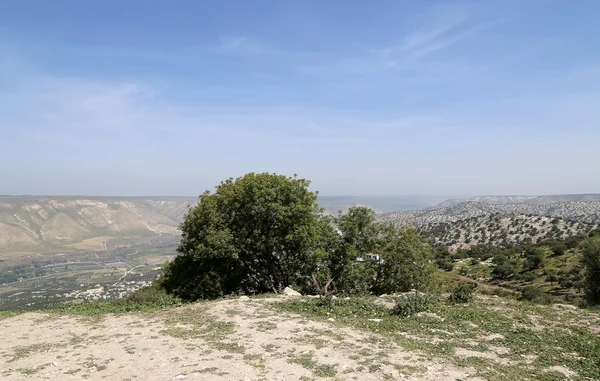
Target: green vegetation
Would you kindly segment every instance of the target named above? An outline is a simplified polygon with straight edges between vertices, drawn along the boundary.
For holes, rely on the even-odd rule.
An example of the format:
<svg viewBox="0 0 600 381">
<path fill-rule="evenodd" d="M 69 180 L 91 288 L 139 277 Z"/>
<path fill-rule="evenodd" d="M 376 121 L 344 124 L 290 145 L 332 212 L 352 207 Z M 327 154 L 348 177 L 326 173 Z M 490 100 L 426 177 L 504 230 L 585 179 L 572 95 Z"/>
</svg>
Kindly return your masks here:
<svg viewBox="0 0 600 381">
<path fill-rule="evenodd" d="M 274 304 L 274 308 L 323 321 L 333 318 L 336 324 L 361 329 L 372 333 L 381 347 L 389 340 L 408 350 L 412 350 L 449 361 L 458 366 L 473 367 L 480 378 L 498 380 L 521 380 L 525 378 L 539 380 L 559 380 L 565 378 L 565 374 L 555 370 L 556 366 L 569 373 L 572 380 L 600 379 L 600 337 L 595 330 L 599 322 L 598 311 L 559 309 L 507 299 L 479 297 L 467 304 L 433 303 L 428 306 L 429 314 L 411 314 L 407 316 L 397 316 L 393 310 L 380 303 L 381 298 L 369 297 L 356 297 L 348 300 L 335 299 L 331 308 L 325 306 L 318 300 L 308 298 L 296 299 Z"/>
<path fill-rule="evenodd" d="M 600 304 L 600 237 L 592 237 L 583 243 L 582 247 L 583 255 L 583 261 L 585 268 L 585 290 L 588 300 L 592 304 Z"/>
<path fill-rule="evenodd" d="M 599 240 L 600 230 L 596 229 L 589 232 L 587 236 L 579 235 L 568 237 L 564 239 L 547 239 L 534 243 L 530 242 L 525 244 L 501 246 L 476 245 L 466 249 L 460 249 L 452 252 L 442 245 L 435 248 L 436 265 L 446 271 L 448 275 L 457 279 L 470 278 L 474 284 L 484 286 L 480 291 L 489 293 L 489 285 L 504 288 L 510 293 L 515 293 L 525 300 L 543 304 L 561 301 L 581 305 L 599 303 L 594 295 L 598 295 L 600 288 L 599 272 L 600 266 L 600 249 Z M 448 270 L 445 262 L 452 262 L 452 270 Z"/>
<path fill-rule="evenodd" d="M 421 293 L 417 291 L 413 293 L 409 293 L 402 295 L 396 299 L 396 303 L 392 313 L 399 316 L 407 317 L 420 312 L 424 312 L 429 311 L 432 306 L 434 305 L 435 301 L 430 295 Z"/>
<path fill-rule="evenodd" d="M 448 299 L 448 301 L 455 304 L 460 303 L 468 303 L 472 301 L 474 297 L 474 292 L 476 285 L 472 283 L 461 283 L 453 289 Z"/>
<path fill-rule="evenodd" d="M 114 314 L 134 312 L 147 312 L 180 305 L 183 304 L 181 300 L 169 294 L 154 285 L 153 286 L 145 287 L 135 291 L 125 298 L 109 301 L 84 301 L 80 303 L 69 303 L 58 307 L 51 311 L 62 313 L 81 315 L 94 316 L 106 314 Z"/>
<path fill-rule="evenodd" d="M 257 174 L 251 173 L 235 180 L 229 179 L 217 186 L 214 193 L 206 192 L 201 196 L 199 204 L 187 214 L 181 228 L 183 234 L 178 256 L 163 268 L 163 273 L 156 284 L 169 293 L 185 300 L 210 299 L 237 293 L 251 294 L 280 291 L 290 285 L 309 293 L 326 294 L 330 292 L 340 294 L 388 293 L 428 288 L 432 281 L 434 272 L 432 249 L 414 229 L 404 228 L 399 229 L 389 224 L 376 223 L 374 211 L 363 207 L 354 207 L 334 218 L 325 215 L 316 202 L 318 194 L 308 191 L 310 181 L 271 174 Z"/>
</svg>

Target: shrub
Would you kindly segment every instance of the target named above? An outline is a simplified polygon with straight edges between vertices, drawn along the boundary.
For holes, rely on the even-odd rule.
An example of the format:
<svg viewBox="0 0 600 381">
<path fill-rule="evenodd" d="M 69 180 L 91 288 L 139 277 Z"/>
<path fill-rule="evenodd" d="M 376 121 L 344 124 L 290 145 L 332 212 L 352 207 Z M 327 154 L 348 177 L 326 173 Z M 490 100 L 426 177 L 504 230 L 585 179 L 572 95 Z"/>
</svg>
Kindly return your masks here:
<svg viewBox="0 0 600 381">
<path fill-rule="evenodd" d="M 553 254 L 557 256 L 563 255 L 567 250 L 567 246 L 565 243 L 561 242 L 560 243 L 556 243 L 552 248 Z"/>
<path fill-rule="evenodd" d="M 437 259 L 436 261 L 436 265 L 441 269 L 447 271 L 452 271 L 454 268 L 454 264 L 451 260 L 447 259 Z"/>
<path fill-rule="evenodd" d="M 522 291 L 521 300 L 525 300 L 533 302 L 539 304 L 549 304 L 553 302 L 553 297 L 541 291 L 540 289 L 533 286 L 525 286 Z"/>
<path fill-rule="evenodd" d="M 526 254 L 527 265 L 530 270 L 536 269 L 540 267 L 543 267 L 544 261 L 544 250 L 541 248 L 531 248 L 527 249 Z"/>
<path fill-rule="evenodd" d="M 178 304 L 180 303 L 180 300 L 168 294 L 162 289 L 155 286 L 146 286 L 135 291 L 125 298 L 125 301 L 129 303 L 143 305 L 152 305 L 158 307 L 165 307 Z"/>
<path fill-rule="evenodd" d="M 508 263 L 504 263 L 495 267 L 492 271 L 492 274 L 494 278 L 499 279 L 506 279 L 510 277 L 516 272 L 516 268 L 512 265 Z"/>
<path fill-rule="evenodd" d="M 464 282 L 465 283 L 461 283 L 453 289 L 448 299 L 452 303 L 467 303 L 472 301 L 474 296 L 474 292 L 476 285 L 472 283 L 468 283 Z"/>
<path fill-rule="evenodd" d="M 585 292 L 589 303 L 593 305 L 596 304 L 600 304 L 600 237 L 594 237 L 583 242 L 582 246 L 583 260 L 585 268 L 584 283 Z"/>
<path fill-rule="evenodd" d="M 404 317 L 408 317 L 414 314 L 421 312 L 429 311 L 431 307 L 435 304 L 435 300 L 431 295 L 420 293 L 417 290 L 413 293 L 409 293 L 402 295 L 396 300 L 396 304 L 393 310 L 393 314 Z"/>
<path fill-rule="evenodd" d="M 521 277 L 522 280 L 526 282 L 530 282 L 534 281 L 537 277 L 535 273 L 531 272 L 526 272 L 528 273 L 524 273 Z"/>
</svg>

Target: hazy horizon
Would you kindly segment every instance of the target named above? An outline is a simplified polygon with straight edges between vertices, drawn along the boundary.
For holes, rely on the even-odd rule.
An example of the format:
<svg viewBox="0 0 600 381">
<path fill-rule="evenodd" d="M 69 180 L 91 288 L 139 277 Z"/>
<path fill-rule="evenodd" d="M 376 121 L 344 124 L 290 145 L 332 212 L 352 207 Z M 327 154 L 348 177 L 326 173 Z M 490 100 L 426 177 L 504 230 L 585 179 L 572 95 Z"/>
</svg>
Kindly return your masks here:
<svg viewBox="0 0 600 381">
<path fill-rule="evenodd" d="M 437 196 L 585 194 L 600 192 L 598 161 L 600 126 L 600 49 L 599 1 L 433 1 L 429 2 L 383 1 L 372 4 L 356 1 L 329 1 L 225 3 L 182 0 L 171 3 L 148 3 L 140 0 L 89 2 L 70 0 L 47 2 L 25 0 L 0 3 L 0 194 L 134 196 L 148 193 L 192 197 L 228 178 L 251 172 L 272 172 L 308 178 L 322 195 Z"/>
</svg>

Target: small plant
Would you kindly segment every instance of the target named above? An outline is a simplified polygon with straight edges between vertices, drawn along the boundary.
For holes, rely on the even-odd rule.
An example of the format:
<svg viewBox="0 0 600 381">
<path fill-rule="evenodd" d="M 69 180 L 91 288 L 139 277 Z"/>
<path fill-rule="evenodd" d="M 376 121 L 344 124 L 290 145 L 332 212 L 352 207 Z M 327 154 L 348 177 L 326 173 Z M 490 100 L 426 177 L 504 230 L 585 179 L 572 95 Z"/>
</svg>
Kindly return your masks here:
<svg viewBox="0 0 600 381">
<path fill-rule="evenodd" d="M 328 293 L 321 297 L 319 301 L 319 305 L 326 308 L 331 311 L 334 307 L 335 305 L 335 301 L 332 294 Z"/>
<path fill-rule="evenodd" d="M 468 283 L 464 282 L 465 283 L 461 283 L 453 289 L 448 299 L 452 303 L 458 304 L 459 303 L 470 303 L 473 299 L 474 290 L 476 287 L 476 285 L 472 283 Z"/>
<path fill-rule="evenodd" d="M 420 293 L 417 290 L 413 293 L 408 293 L 401 296 L 396 300 L 396 304 L 393 310 L 393 314 L 398 315 L 404 317 L 408 317 L 416 313 L 428 311 L 434 305 L 435 301 L 431 295 Z"/>
<path fill-rule="evenodd" d="M 539 289 L 533 286 L 528 286 L 523 288 L 522 293 L 521 300 L 527 300 L 539 304 L 551 304 L 553 300 L 552 296 L 547 294 L 543 292 Z"/>
</svg>

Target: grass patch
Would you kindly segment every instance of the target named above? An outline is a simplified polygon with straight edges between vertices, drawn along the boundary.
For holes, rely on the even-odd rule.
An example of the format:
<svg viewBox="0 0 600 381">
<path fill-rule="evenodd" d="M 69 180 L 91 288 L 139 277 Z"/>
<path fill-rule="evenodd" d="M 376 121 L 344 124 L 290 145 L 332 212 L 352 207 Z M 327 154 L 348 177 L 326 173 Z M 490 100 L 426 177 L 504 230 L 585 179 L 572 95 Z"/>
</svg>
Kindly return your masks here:
<svg viewBox="0 0 600 381">
<path fill-rule="evenodd" d="M 0 320 L 1 320 L 13 317 L 18 315 L 24 313 L 24 311 L 0 311 Z"/>
<path fill-rule="evenodd" d="M 191 339 L 202 339 L 214 349 L 235 353 L 244 353 L 245 347 L 224 340 L 235 331 L 235 327 L 234 323 L 220 321 L 213 317 L 205 314 L 200 310 L 192 308 L 188 308 L 184 310 L 172 311 L 165 323 L 166 328 L 159 333 L 186 340 Z"/>
<path fill-rule="evenodd" d="M 304 368 L 312 371 L 315 376 L 320 377 L 334 377 L 337 373 L 334 365 L 320 364 L 314 359 L 312 355 L 308 354 L 298 356 L 290 358 L 287 362 L 300 365 Z"/>
<path fill-rule="evenodd" d="M 597 312 L 588 310 L 562 311 L 555 308 L 507 299 L 479 297 L 467 304 L 452 304 L 438 303 L 430 307 L 430 315 L 414 315 L 407 317 L 394 316 L 390 309 L 375 303 L 377 298 L 365 297 L 347 300 L 337 299 L 332 307 L 323 307 L 318 300 L 303 298 L 294 299 L 274 304 L 275 308 L 323 321 L 333 317 L 334 323 L 373 332 L 373 340 L 392 341 L 407 349 L 419 351 L 433 357 L 440 357 L 459 366 L 475 367 L 479 376 L 486 379 L 505 380 L 521 380 L 525 374 L 532 379 L 551 380 L 555 379 L 549 367 L 560 366 L 577 373 L 570 378 L 577 380 L 600 379 L 600 335 L 589 329 L 586 325 L 597 326 L 599 318 Z M 489 352 L 496 348 L 504 349 L 496 354 L 497 359 L 477 357 L 462 357 L 454 355 L 456 348 L 469 348 L 475 351 Z M 529 364 L 527 358 L 534 360 Z"/>
<path fill-rule="evenodd" d="M 15 349 L 11 358 L 8 362 L 12 362 L 20 359 L 28 357 L 34 353 L 38 353 L 45 352 L 51 349 L 54 345 L 47 343 L 40 343 L 27 346 L 20 346 Z"/>
</svg>

